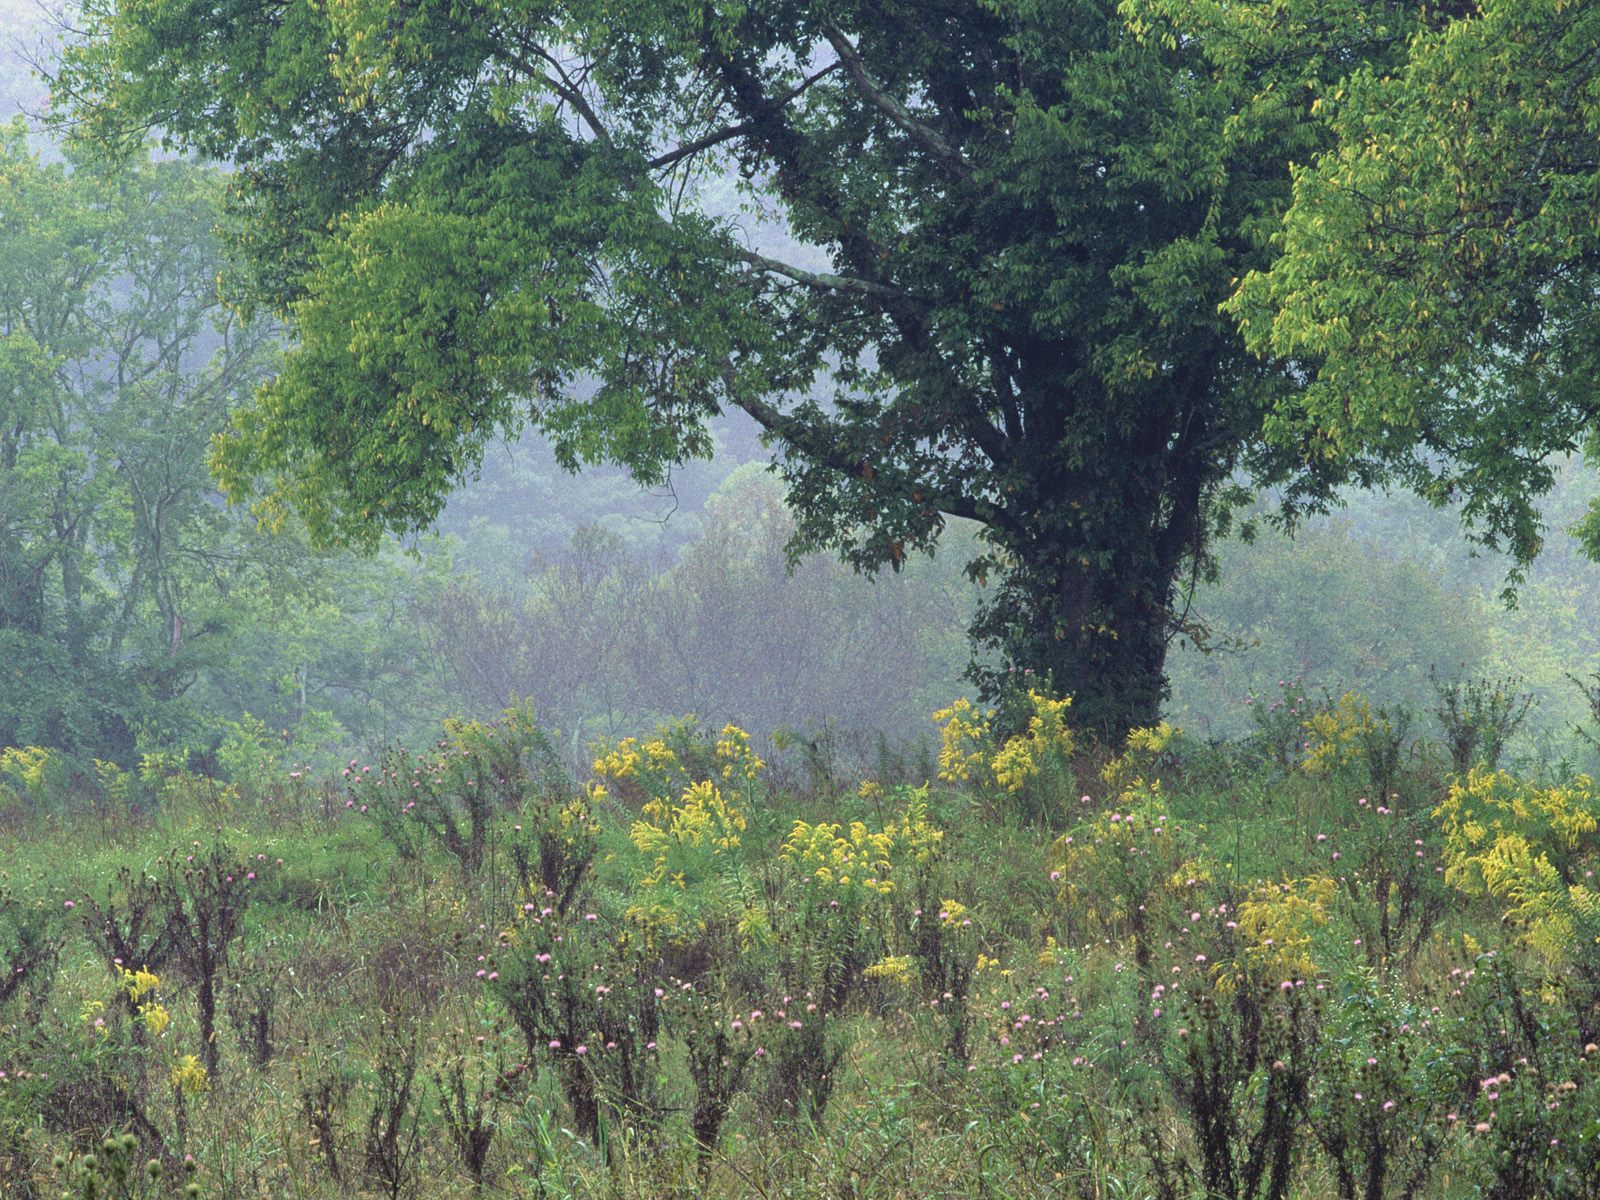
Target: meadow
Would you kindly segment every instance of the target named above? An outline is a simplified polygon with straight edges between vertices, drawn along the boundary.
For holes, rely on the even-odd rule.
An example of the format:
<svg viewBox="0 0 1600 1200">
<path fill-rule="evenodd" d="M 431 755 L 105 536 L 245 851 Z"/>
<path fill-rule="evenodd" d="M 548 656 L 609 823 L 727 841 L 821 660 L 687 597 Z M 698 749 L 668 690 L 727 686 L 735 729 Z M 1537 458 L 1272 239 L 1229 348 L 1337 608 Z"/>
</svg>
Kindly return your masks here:
<svg viewBox="0 0 1600 1200">
<path fill-rule="evenodd" d="M 959 701 L 939 712 L 920 748 L 784 736 L 769 744 L 686 720 L 595 746 L 575 772 L 553 734 L 517 708 L 494 723 L 447 721 L 436 740 L 324 772 L 276 767 L 269 732 L 220 779 L 150 756 L 136 772 L 15 748 L 0 760 L 0 1197 L 935 1197 L 1600 1197 L 1600 792 L 1566 766 L 1497 771 L 1518 707 L 1504 684 L 1443 687 L 1436 714 L 1384 709 L 1357 695 L 1256 697 L 1250 738 L 1207 744 L 1167 725 L 1136 731 L 1114 755 L 1073 735 L 1070 704 L 1018 687 L 993 712 Z"/>
</svg>

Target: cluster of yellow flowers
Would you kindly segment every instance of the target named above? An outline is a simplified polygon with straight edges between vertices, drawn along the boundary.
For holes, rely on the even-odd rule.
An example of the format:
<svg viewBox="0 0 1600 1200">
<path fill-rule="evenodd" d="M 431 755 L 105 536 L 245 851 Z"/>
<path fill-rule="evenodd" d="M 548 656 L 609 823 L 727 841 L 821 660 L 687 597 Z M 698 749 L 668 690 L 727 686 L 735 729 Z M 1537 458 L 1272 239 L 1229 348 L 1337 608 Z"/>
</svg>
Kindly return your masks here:
<svg viewBox="0 0 1600 1200">
<path fill-rule="evenodd" d="M 175 1091 L 183 1095 L 193 1096 L 205 1090 L 208 1085 L 208 1074 L 196 1055 L 190 1054 L 180 1057 L 170 1073 L 170 1082 Z"/>
<path fill-rule="evenodd" d="M 1307 736 L 1302 768 L 1309 774 L 1320 775 L 1330 774 L 1355 761 L 1363 753 L 1362 744 L 1365 738 L 1376 732 L 1392 733 L 1386 719 L 1374 716 L 1368 699 L 1356 692 L 1347 692 L 1331 707 L 1320 707 L 1301 723 Z"/>
<path fill-rule="evenodd" d="M 135 971 L 119 966 L 120 979 L 131 1000 L 136 1003 L 159 987 L 159 977 L 144 966 Z"/>
<path fill-rule="evenodd" d="M 640 803 L 640 817 L 631 825 L 630 840 L 643 859 L 638 885 L 645 889 L 663 888 L 626 910 L 629 922 L 649 943 L 701 923 L 697 907 L 704 899 L 695 885 L 729 873 L 726 864 L 740 845 L 749 823 L 738 797 L 766 766 L 752 748 L 750 735 L 734 724 L 725 726 L 704 755 L 697 726 L 692 718 L 660 729 L 649 739 L 628 738 L 599 748 L 593 764 L 594 774 L 616 786 L 623 800 Z M 740 935 L 749 944 L 760 940 L 761 931 L 753 924 Z M 595 798 L 606 793 L 599 784 L 590 786 Z"/>
<path fill-rule="evenodd" d="M 1070 758 L 1076 745 L 1065 720 L 1071 697 L 1055 699 L 1033 689 L 1027 693 L 1032 710 L 1026 731 L 1006 739 L 1003 744 L 995 747 L 993 735 L 993 710 L 980 710 L 964 697 L 933 714 L 933 720 L 941 725 L 938 778 L 949 783 L 971 783 L 981 788 L 995 786 L 1011 794 L 1021 792 L 1052 758 L 1063 763 Z"/>
<path fill-rule="evenodd" d="M 1160 793 L 1159 780 L 1147 778 L 1159 756 L 1183 731 L 1164 720 L 1155 726 L 1137 728 L 1129 732 L 1124 753 L 1110 760 L 1101 771 L 1101 778 L 1112 795 L 1125 799 L 1143 795 L 1155 796 Z"/>
<path fill-rule="evenodd" d="M 601 779 L 633 780 L 638 778 L 643 770 L 671 771 L 677 768 L 678 760 L 674 751 L 660 738 L 644 740 L 628 736 L 610 747 L 603 747 L 593 763 L 593 773 Z"/>
<path fill-rule="evenodd" d="M 644 886 L 654 886 L 668 879 L 680 886 L 685 886 L 684 872 L 670 872 L 669 856 L 673 850 L 683 848 L 706 849 L 714 856 L 737 848 L 748 823 L 744 814 L 730 803 L 711 780 L 703 780 L 688 786 L 677 803 L 662 799 L 653 799 L 644 805 L 640 820 L 633 824 L 629 838 L 641 853 L 656 856 L 654 868 L 640 880 Z"/>
<path fill-rule="evenodd" d="M 911 864 L 928 865 L 938 857 L 944 833 L 929 820 L 927 788 L 909 790 L 904 810 L 876 833 L 860 821 L 852 822 L 848 829 L 837 823 L 796 821 L 780 853 L 823 883 L 856 888 L 886 896 L 895 890 L 894 877 L 897 863 L 902 870 Z"/>
<path fill-rule="evenodd" d="M 1038 966 L 1048 969 L 1061 965 L 1066 958 L 1055 936 L 1047 936 L 1044 947 L 1037 952 L 1036 959 Z M 984 964 L 984 956 L 980 954 L 978 970 L 981 970 Z"/>
<path fill-rule="evenodd" d="M 782 848 L 783 856 L 795 862 L 817 880 L 842 887 L 856 887 L 886 895 L 895 889 L 889 877 L 893 869 L 894 835 L 888 830 L 872 833 L 862 821 L 853 821 L 847 830 L 838 823 L 796 821 Z"/>
<path fill-rule="evenodd" d="M 968 699 L 961 698 L 949 706 L 934 713 L 932 720 L 942 724 L 938 775 L 941 780 L 951 783 L 971 782 L 981 784 L 988 782 L 992 711 L 977 710 Z"/>
<path fill-rule="evenodd" d="M 159 985 L 159 977 L 144 966 L 135 971 L 119 966 L 120 981 L 134 1006 L 139 1019 L 151 1035 L 158 1037 L 165 1032 L 171 1021 L 170 1013 L 155 995 Z"/>
<path fill-rule="evenodd" d="M 677 793 L 684 787 L 703 778 L 720 777 L 721 781 L 746 783 L 756 779 L 766 764 L 753 750 L 749 733 L 734 724 L 726 724 L 711 744 L 709 764 L 701 759 L 698 724 L 691 718 L 658 728 L 656 735 L 645 739 L 630 737 L 598 746 L 592 766 L 596 778 L 619 786 L 618 790 L 631 798 L 659 799 Z"/>
<path fill-rule="evenodd" d="M 139 1017 L 150 1034 L 155 1037 L 160 1037 L 167 1029 L 171 1020 L 170 1012 L 160 1002 L 149 1002 L 139 1006 L 138 1011 Z"/>
<path fill-rule="evenodd" d="M 715 744 L 716 759 L 721 763 L 721 775 L 726 780 L 741 779 L 754 780 L 765 766 L 764 761 L 757 756 L 752 749 L 750 735 L 742 729 L 730 723 L 724 727 Z"/>
<path fill-rule="evenodd" d="M 909 988 L 914 983 L 917 976 L 917 969 L 915 961 L 910 955 L 888 955 L 879 961 L 865 968 L 863 973 L 866 977 L 880 979 Z"/>
<path fill-rule="evenodd" d="M 19 803 L 25 797 L 36 802 L 43 802 L 66 783 L 66 764 L 57 752 L 43 747 L 25 746 L 0 748 L 0 805 L 9 806 Z"/>
<path fill-rule="evenodd" d="M 1066 712 L 1071 703 L 1070 697 L 1054 699 L 1030 689 L 1029 698 L 1033 709 L 1026 733 L 1009 738 L 991 760 L 990 767 L 997 783 L 1003 790 L 1012 793 L 1020 792 L 1052 756 L 1063 763 L 1072 756 L 1075 740 L 1066 725 Z"/>
<path fill-rule="evenodd" d="M 1335 881 L 1322 875 L 1300 879 L 1258 884 L 1237 907 L 1238 934 L 1244 943 L 1239 966 L 1252 981 L 1295 981 L 1313 975 L 1320 969 L 1312 956 L 1313 929 L 1326 925 L 1335 895 Z M 1218 965 L 1218 986 L 1227 987 L 1226 965 Z"/>
<path fill-rule="evenodd" d="M 1433 811 L 1445 834 L 1446 882 L 1470 895 L 1491 897 L 1509 903 L 1506 918 L 1521 929 L 1523 939 L 1554 963 L 1569 963 L 1576 949 L 1600 947 L 1600 895 L 1592 876 L 1600 851 L 1600 801 L 1588 776 L 1580 776 L 1567 784 L 1547 787 L 1521 782 L 1502 772 L 1477 768 L 1451 787 L 1445 801 Z"/>
</svg>

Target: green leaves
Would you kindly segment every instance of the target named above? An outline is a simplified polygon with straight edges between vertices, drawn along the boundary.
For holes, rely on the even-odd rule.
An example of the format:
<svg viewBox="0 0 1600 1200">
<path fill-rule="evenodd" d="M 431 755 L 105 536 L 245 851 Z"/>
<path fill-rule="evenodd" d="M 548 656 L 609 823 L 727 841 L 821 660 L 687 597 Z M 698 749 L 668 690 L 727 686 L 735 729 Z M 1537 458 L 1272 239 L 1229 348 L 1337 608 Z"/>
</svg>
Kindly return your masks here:
<svg viewBox="0 0 1600 1200">
<path fill-rule="evenodd" d="M 1597 175 L 1591 147 L 1600 125 L 1600 83 L 1595 72 L 1600 23 L 1591 9 L 1554 0 L 1532 4 L 1489 2 L 1459 16 L 1426 16 L 1391 71 L 1361 67 L 1321 93 L 1317 105 L 1335 140 L 1299 172 L 1273 265 L 1247 275 L 1228 304 L 1252 349 L 1298 359 L 1311 378 L 1308 388 L 1279 405 L 1268 430 L 1279 439 L 1313 443 L 1330 459 L 1364 463 L 1438 499 L 1462 495 L 1475 534 L 1524 561 L 1540 547 L 1530 500 L 1552 482 L 1544 458 L 1574 449 L 1592 425 L 1597 234 L 1592 215 Z"/>
</svg>

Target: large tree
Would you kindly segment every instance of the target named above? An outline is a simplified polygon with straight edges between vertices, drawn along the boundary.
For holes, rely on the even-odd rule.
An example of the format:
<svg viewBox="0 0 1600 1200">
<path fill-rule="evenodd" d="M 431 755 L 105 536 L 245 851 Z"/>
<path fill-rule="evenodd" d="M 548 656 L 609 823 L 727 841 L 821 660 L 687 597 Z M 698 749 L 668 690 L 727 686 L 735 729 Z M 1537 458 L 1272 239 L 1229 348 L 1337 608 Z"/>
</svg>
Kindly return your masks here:
<svg viewBox="0 0 1600 1200">
<path fill-rule="evenodd" d="M 158 130 L 173 143 L 236 164 L 233 295 L 283 314 L 298 341 L 283 370 L 221 442 L 214 463 L 232 495 L 263 489 L 268 513 L 296 508 L 320 538 L 365 540 L 430 522 L 451 484 L 472 474 L 489 439 L 530 425 L 552 439 L 565 465 L 614 459 L 649 481 L 707 447 L 705 421 L 728 405 L 747 411 L 771 434 L 798 518 L 797 551 L 828 547 L 871 570 L 932 547 L 949 516 L 980 522 L 989 547 L 973 568 L 993 589 L 975 627 L 978 681 L 993 691 L 1007 667 L 1028 667 L 1076 695 L 1079 718 L 1113 735 L 1156 715 L 1182 587 L 1251 481 L 1285 485 L 1292 508 L 1323 501 L 1352 465 L 1259 437 L 1264 416 L 1302 384 L 1303 372 L 1249 354 L 1220 305 L 1242 273 L 1268 265 L 1267 238 L 1288 203 L 1288 163 L 1322 144 L 1313 102 L 1322 80 L 1398 51 L 1428 7 L 1335 2 L 1275 27 L 1263 53 L 1171 29 L 1157 7 L 1098 0 L 938 0 L 934 3 L 477 0 L 91 0 L 90 38 L 63 70 L 57 90 L 91 133 L 111 142 Z"/>
</svg>

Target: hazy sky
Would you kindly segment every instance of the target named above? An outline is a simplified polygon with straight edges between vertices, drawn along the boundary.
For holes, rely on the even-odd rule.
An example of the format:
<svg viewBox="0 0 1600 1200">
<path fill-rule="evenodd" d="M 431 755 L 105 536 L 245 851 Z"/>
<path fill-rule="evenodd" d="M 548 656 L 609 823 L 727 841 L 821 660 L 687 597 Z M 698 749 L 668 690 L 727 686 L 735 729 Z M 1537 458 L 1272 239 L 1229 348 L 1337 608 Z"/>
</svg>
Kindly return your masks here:
<svg viewBox="0 0 1600 1200">
<path fill-rule="evenodd" d="M 8 121 L 20 110 L 40 111 L 45 98 L 45 89 L 33 76 L 24 56 L 35 51 L 50 27 L 49 19 L 37 0 L 0 0 L 0 123 Z"/>
</svg>

